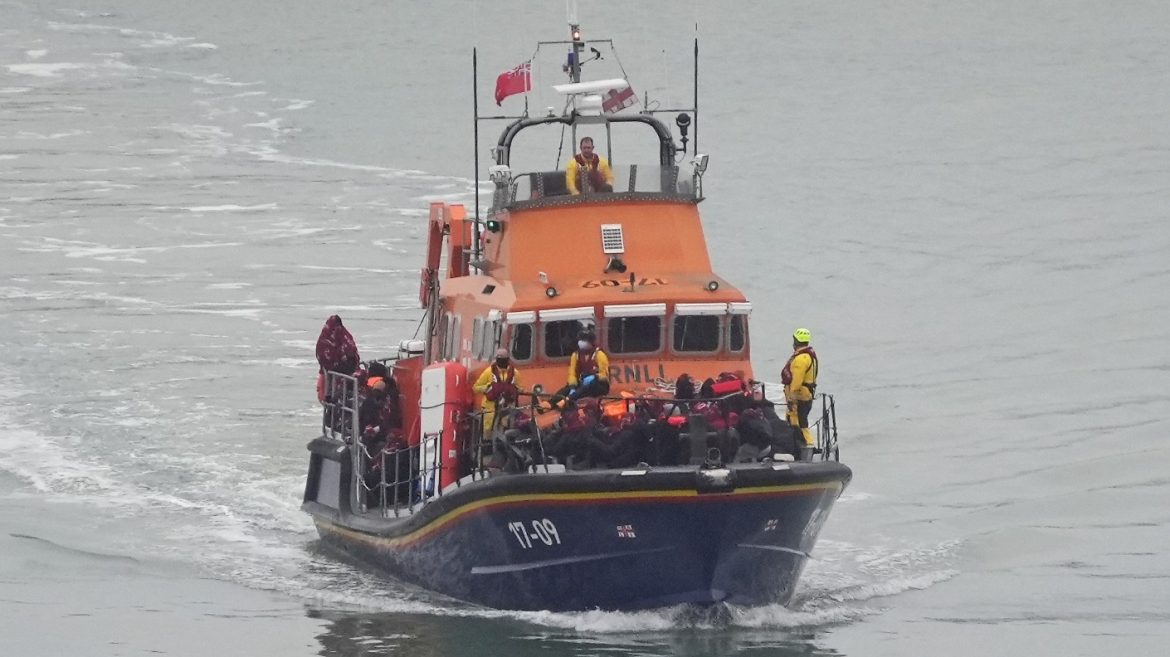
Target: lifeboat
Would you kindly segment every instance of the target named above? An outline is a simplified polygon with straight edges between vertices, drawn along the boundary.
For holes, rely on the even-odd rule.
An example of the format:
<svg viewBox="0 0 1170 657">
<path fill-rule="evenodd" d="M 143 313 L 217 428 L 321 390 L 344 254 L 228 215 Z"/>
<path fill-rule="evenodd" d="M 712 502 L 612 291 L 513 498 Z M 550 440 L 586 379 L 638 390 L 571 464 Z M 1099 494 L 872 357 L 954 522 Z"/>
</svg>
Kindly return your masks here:
<svg viewBox="0 0 1170 657">
<path fill-rule="evenodd" d="M 752 371 L 749 322 L 752 305 L 735 286 L 712 271 L 699 212 L 708 157 L 686 153 L 690 134 L 697 145 L 697 108 L 679 113 L 672 127 L 650 110 L 623 112 L 632 94 L 625 79 L 581 81 L 584 54 L 611 41 L 585 42 L 576 24 L 566 45 L 565 112 L 509 117 L 493 150 L 491 206 L 471 213 L 459 204 L 431 203 L 419 294 L 423 337 L 405 341 L 383 361 L 396 382 L 402 438 L 384 446 L 366 441 L 359 409 L 366 394 L 360 373 L 327 372 L 320 435 L 312 440 L 302 509 L 312 517 L 324 546 L 357 561 L 446 596 L 493 608 L 525 610 L 639 609 L 678 604 L 771 604 L 788 602 L 830 510 L 853 475 L 839 460 L 833 397 L 818 392 L 812 426 L 817 444 L 808 447 L 782 419 Z M 561 160 L 549 169 L 519 170 L 518 135 L 559 133 L 573 145 L 590 136 L 610 166 L 611 179 L 570 181 Z M 577 398 L 567 372 L 581 333 L 590 333 L 608 357 L 608 389 L 587 399 Z M 486 417 L 472 384 L 503 347 L 518 373 L 520 393 Z M 610 137 L 640 130 L 642 151 Z M 695 394 L 682 394 L 682 380 L 694 381 Z"/>
</svg>

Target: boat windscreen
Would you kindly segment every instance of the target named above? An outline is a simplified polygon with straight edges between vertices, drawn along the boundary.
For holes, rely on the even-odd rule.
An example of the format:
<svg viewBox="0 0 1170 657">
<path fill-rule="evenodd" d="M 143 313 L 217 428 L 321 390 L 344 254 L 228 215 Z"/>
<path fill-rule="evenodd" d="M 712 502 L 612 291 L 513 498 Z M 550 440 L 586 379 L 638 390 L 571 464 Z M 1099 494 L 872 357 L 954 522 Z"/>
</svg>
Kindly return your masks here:
<svg viewBox="0 0 1170 657">
<path fill-rule="evenodd" d="M 643 193 L 662 194 L 694 199 L 694 181 L 684 176 L 680 181 L 680 171 L 678 166 L 663 167 L 656 164 L 634 164 L 612 166 L 612 179 L 594 181 L 598 184 L 591 184 L 586 180 L 576 186 L 582 196 L 601 196 L 611 193 Z M 522 173 L 513 177 L 509 203 L 570 195 L 566 171 L 559 170 Z"/>
<path fill-rule="evenodd" d="M 609 354 L 655 353 L 661 349 L 662 328 L 662 317 L 656 316 L 640 316 L 636 317 L 616 317 L 608 319 L 606 337 Z"/>
</svg>

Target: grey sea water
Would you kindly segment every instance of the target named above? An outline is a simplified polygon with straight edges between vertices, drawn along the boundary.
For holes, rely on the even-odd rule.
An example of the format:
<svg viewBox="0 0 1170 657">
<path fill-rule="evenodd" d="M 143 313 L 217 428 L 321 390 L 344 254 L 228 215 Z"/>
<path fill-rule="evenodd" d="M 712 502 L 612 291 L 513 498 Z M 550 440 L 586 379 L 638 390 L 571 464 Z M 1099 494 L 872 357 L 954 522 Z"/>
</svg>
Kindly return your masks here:
<svg viewBox="0 0 1170 657">
<path fill-rule="evenodd" d="M 493 76 L 528 58 L 536 40 L 564 37 L 563 5 L 531 2 L 276 2 L 0 2 L 0 653 L 17 655 L 496 655 L 1050 655 L 1161 654 L 1170 633 L 1170 153 L 1170 6 L 1160 2 L 738 3 L 580 2 L 586 37 L 613 37 L 634 87 L 668 106 L 690 98 L 690 46 L 697 25 L 702 49 L 699 148 L 712 156 L 703 210 L 713 261 L 753 299 L 753 354 L 759 375 L 777 377 L 793 325 L 810 326 L 823 364 L 822 387 L 837 394 L 844 458 L 855 470 L 790 607 L 732 609 L 728 619 L 670 610 L 634 613 L 506 613 L 473 608 L 395 583 L 317 552 L 312 524 L 298 509 L 307 442 L 316 422 L 312 347 L 323 318 L 338 311 L 370 357 L 414 333 L 427 204 L 434 199 L 473 204 L 470 48 L 480 49 L 481 107 L 490 112 Z"/>
</svg>

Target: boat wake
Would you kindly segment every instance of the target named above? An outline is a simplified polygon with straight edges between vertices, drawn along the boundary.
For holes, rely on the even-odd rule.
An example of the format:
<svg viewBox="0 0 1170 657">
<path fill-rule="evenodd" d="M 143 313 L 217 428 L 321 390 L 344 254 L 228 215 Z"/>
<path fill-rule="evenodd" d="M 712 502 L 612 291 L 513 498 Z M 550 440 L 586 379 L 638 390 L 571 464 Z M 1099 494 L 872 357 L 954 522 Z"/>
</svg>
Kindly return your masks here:
<svg viewBox="0 0 1170 657">
<path fill-rule="evenodd" d="M 887 607 L 881 600 L 909 591 L 924 589 L 952 578 L 959 572 L 949 565 L 960 542 L 948 541 L 935 545 L 902 547 L 897 549 L 855 545 L 822 538 L 817 547 L 817 560 L 810 562 L 795 596 L 788 606 L 772 605 L 745 607 L 735 605 L 695 606 L 686 605 L 642 612 L 617 612 L 595 611 L 571 613 L 519 612 L 508 614 L 516 618 L 544 626 L 587 633 L 605 634 L 689 629 L 702 631 L 732 629 L 789 630 L 821 627 L 851 622 L 865 617 L 882 613 Z"/>
</svg>

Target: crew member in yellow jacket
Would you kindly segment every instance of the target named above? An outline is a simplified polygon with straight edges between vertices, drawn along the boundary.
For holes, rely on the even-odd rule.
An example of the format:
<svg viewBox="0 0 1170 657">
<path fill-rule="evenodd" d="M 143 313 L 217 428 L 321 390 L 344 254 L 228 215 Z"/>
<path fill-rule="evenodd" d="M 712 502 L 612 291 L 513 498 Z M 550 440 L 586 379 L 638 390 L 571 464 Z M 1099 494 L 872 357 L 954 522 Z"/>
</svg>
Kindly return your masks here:
<svg viewBox="0 0 1170 657">
<path fill-rule="evenodd" d="M 550 400 L 554 406 L 560 407 L 566 399 L 572 402 L 585 398 L 606 396 L 610 390 L 608 357 L 605 352 L 598 348 L 596 335 L 591 328 L 586 327 L 579 332 L 577 345 L 578 349 L 571 354 L 567 375 L 567 384 L 555 393 Z"/>
<path fill-rule="evenodd" d="M 606 160 L 594 152 L 594 144 L 592 138 L 585 137 L 581 139 L 579 147 L 580 152 L 569 159 L 566 171 L 566 186 L 571 195 L 576 195 L 584 192 L 613 192 L 614 177 L 610 166 Z"/>
<path fill-rule="evenodd" d="M 519 380 L 516 369 L 510 362 L 510 355 L 507 349 L 501 348 L 496 351 L 494 362 L 481 373 L 473 385 L 473 391 L 484 396 L 481 408 L 484 412 L 483 419 L 483 429 L 485 438 L 494 427 L 496 411 L 498 404 L 515 405 L 519 391 Z"/>
<path fill-rule="evenodd" d="M 815 394 L 818 369 L 817 355 L 811 346 L 811 332 L 805 328 L 797 328 L 793 334 L 793 353 L 782 370 L 781 378 L 784 385 L 787 408 L 787 421 L 794 427 L 799 427 L 806 447 L 814 445 L 814 439 L 809 428 L 808 417 L 811 410 Z"/>
</svg>

